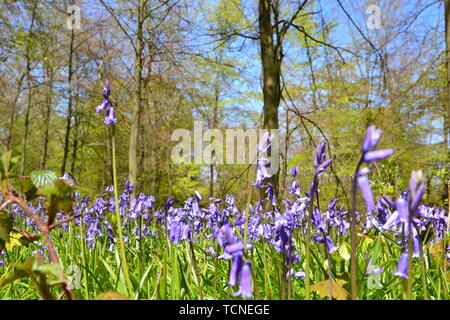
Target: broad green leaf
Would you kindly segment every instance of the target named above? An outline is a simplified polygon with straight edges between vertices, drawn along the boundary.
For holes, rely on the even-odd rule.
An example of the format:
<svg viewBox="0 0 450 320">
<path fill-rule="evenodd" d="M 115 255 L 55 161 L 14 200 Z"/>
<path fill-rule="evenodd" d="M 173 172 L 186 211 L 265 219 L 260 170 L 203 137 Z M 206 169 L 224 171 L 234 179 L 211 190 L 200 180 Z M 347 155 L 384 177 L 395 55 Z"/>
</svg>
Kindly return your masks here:
<svg viewBox="0 0 450 320">
<path fill-rule="evenodd" d="M 338 250 L 340 257 L 346 261 L 349 261 L 351 257 L 350 251 L 351 251 L 347 242 L 343 242 Z"/>
<path fill-rule="evenodd" d="M 45 274 L 45 275 L 49 276 L 49 285 L 52 286 L 57 284 L 64 283 L 65 279 L 62 267 L 58 264 L 50 263 L 48 264 L 40 265 L 34 268 L 33 272 Z"/>
<path fill-rule="evenodd" d="M 39 188 L 55 181 L 57 178 L 56 174 L 52 171 L 48 170 L 36 170 L 31 173 L 31 180 L 36 187 Z"/>
</svg>

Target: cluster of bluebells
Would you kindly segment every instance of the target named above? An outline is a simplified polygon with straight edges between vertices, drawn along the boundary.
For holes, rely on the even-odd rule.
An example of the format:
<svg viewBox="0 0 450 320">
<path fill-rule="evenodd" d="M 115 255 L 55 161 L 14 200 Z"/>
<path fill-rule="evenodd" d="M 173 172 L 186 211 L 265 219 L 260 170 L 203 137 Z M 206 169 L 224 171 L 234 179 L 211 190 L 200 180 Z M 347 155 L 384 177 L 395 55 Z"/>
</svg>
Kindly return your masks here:
<svg viewBox="0 0 450 320">
<path fill-rule="evenodd" d="M 131 242 L 138 246 L 148 239 L 159 237 L 166 237 L 175 244 L 196 241 L 201 238 L 209 240 L 209 246 L 204 250 L 209 256 L 221 260 L 230 261 L 229 286 L 240 286 L 235 294 L 249 299 L 252 295 L 252 262 L 246 253 L 257 243 L 266 243 L 283 256 L 287 280 L 306 276 L 299 268 L 302 261 L 295 235 L 299 230 L 303 235 L 307 227 L 308 216 L 311 209 L 312 241 L 326 245 L 329 254 L 334 253 L 349 230 L 348 213 L 338 199 L 332 199 L 325 208 L 313 205 L 319 194 L 319 176 L 331 163 L 331 159 L 326 160 L 325 141 L 318 145 L 314 161 L 314 176 L 308 192 L 302 192 L 301 187 L 297 181 L 298 167 L 291 168 L 292 181 L 287 198 L 278 203 L 273 191 L 273 186 L 265 181 L 271 175 L 267 172 L 271 162 L 264 158 L 258 160 L 255 187 L 265 192 L 266 197 L 243 210 L 239 208 L 233 195 L 228 195 L 223 199 L 210 198 L 207 202 L 197 190 L 182 206 L 175 206 L 170 197 L 161 208 L 155 208 L 155 196 L 142 194 L 133 196 L 134 186 L 126 181 L 124 190 L 119 196 L 119 212 L 128 235 L 135 239 L 124 238 L 124 243 Z M 420 204 L 424 190 L 419 172 L 413 174 L 408 191 L 402 194 L 395 202 L 383 195 L 375 204 L 367 175 L 368 169 L 359 166 L 380 160 L 392 154 L 393 149 L 375 150 L 382 132 L 371 125 L 367 131 L 362 148 L 362 157 L 356 172 L 356 178 L 368 210 L 366 214 L 357 214 L 360 224 L 367 232 L 374 228 L 393 234 L 403 248 L 396 275 L 406 277 L 408 253 L 405 240 L 411 231 L 413 241 L 413 255 L 418 256 L 423 234 L 429 233 L 435 236 L 430 240 L 436 242 L 445 237 L 447 226 L 447 217 L 443 208 L 435 208 Z M 101 244 L 107 243 L 107 250 L 113 252 L 116 240 L 115 224 L 111 222 L 111 212 L 115 212 L 114 187 L 108 186 L 102 195 L 95 199 L 83 198 L 76 192 L 74 198 L 73 214 L 80 217 L 74 220 L 75 224 L 83 226 L 84 233 L 80 238 L 86 242 L 89 249 L 94 250 Z M 113 107 L 109 99 L 110 91 L 108 81 L 103 91 L 104 101 L 97 111 L 107 108 L 106 124 L 111 125 L 115 123 Z M 36 227 L 16 204 L 7 208 L 26 229 L 36 232 Z M 41 200 L 29 204 L 30 208 L 45 220 L 46 212 Z M 265 152 L 270 146 L 270 138 L 267 134 L 262 140 L 268 144 L 259 146 L 259 152 Z M 60 178 L 74 184 L 74 178 L 67 174 Z M 0 266 L 3 262 L 4 252 L 0 251 Z M 57 220 L 66 218 L 62 213 L 58 213 Z M 372 273 L 380 273 L 382 269 L 370 269 Z M 60 226 L 68 230 L 69 223 Z M 247 237 L 243 236 L 247 229 Z"/>
<path fill-rule="evenodd" d="M 231 261 L 231 265 L 228 283 L 232 286 L 239 285 L 239 290 L 234 294 L 249 298 L 252 294 L 251 277 L 251 262 L 245 255 L 243 235 L 246 218 L 245 210 L 240 210 L 233 195 L 227 195 L 224 200 L 211 198 L 207 204 L 201 205 L 202 198 L 198 192 L 185 201 L 184 206 L 176 207 L 170 198 L 161 209 L 155 208 L 155 197 L 142 194 L 132 197 L 133 187 L 131 183 L 125 183 L 124 190 L 119 197 L 120 212 L 124 229 L 132 230 L 129 234 L 137 240 L 145 240 L 161 236 L 160 232 L 165 230 L 171 242 L 194 241 L 201 237 L 209 239 L 211 245 L 205 250 L 218 259 Z M 272 202 L 273 196 L 269 191 L 266 198 L 251 206 L 248 224 L 248 237 L 246 250 L 251 250 L 255 243 L 264 241 L 274 248 L 276 252 L 284 254 L 287 268 L 286 278 L 303 277 L 304 273 L 298 269 L 301 261 L 293 235 L 297 229 L 304 230 L 306 226 L 309 195 L 301 192 L 300 187 L 295 179 L 297 169 L 293 169 L 294 177 L 289 197 L 283 200 L 280 206 L 274 206 L 268 211 L 263 204 Z M 82 223 L 84 231 L 82 238 L 93 251 L 105 238 L 108 242 L 107 250 L 113 251 L 116 239 L 114 227 L 110 220 L 111 214 L 115 209 L 113 187 L 107 187 L 104 194 L 93 200 L 81 198 L 78 192 L 74 194 L 75 202 L 73 209 L 75 215 L 85 214 L 75 220 L 76 225 Z M 314 230 L 312 241 L 326 244 L 330 254 L 337 250 L 339 243 L 348 232 L 347 210 L 334 198 L 323 211 L 315 207 L 312 218 Z M 372 215 L 367 215 L 366 229 L 377 228 L 397 235 L 400 242 L 404 218 L 398 208 L 399 200 L 395 203 L 385 196 L 378 200 Z M 438 241 L 446 235 L 446 217 L 444 209 L 419 205 L 413 219 L 414 229 L 423 234 L 426 230 L 434 235 L 433 241 Z M 14 204 L 9 209 L 25 228 L 34 232 L 38 231 L 33 222 Z M 46 212 L 41 202 L 30 203 L 30 207 L 44 219 Z M 407 254 L 403 253 L 399 262 L 407 261 Z M 58 213 L 57 220 L 65 218 L 62 213 Z M 60 227 L 67 230 L 69 226 L 68 222 Z M 128 238 L 124 237 L 124 241 L 129 242 Z M 216 247 L 220 252 L 213 252 Z M 406 193 L 400 197 L 406 198 Z M 134 241 L 138 246 L 140 241 Z"/>
</svg>

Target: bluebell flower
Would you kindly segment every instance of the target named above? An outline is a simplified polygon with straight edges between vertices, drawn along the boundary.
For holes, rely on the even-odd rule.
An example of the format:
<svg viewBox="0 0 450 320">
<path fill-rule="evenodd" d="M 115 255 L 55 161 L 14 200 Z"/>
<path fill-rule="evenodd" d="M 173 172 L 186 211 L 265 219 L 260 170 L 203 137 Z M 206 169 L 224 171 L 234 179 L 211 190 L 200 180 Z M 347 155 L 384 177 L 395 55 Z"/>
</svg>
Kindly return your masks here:
<svg viewBox="0 0 450 320">
<path fill-rule="evenodd" d="M 355 180 L 356 178 L 364 200 L 366 202 L 367 208 L 370 212 L 374 210 L 375 204 L 370 186 L 369 178 L 368 180 L 367 175 L 369 171 L 366 167 L 360 170 L 359 169 L 361 164 L 366 163 L 371 163 L 379 161 L 388 157 L 394 153 L 394 149 L 390 149 L 374 150 L 376 148 L 379 141 L 381 137 L 382 131 L 381 129 L 377 129 L 374 125 L 370 125 L 367 130 L 365 137 L 361 147 L 362 153 L 361 159 L 358 165 Z"/>
<path fill-rule="evenodd" d="M 398 264 L 397 271 L 393 271 L 393 274 L 400 277 L 404 278 L 408 278 L 408 254 L 409 253 L 405 252 L 401 254 Z"/>
<path fill-rule="evenodd" d="M 369 211 L 372 211 L 375 207 L 373 195 L 370 187 L 370 183 L 366 173 L 369 170 L 360 170 L 357 175 L 357 182 L 359 187 L 361 191 L 361 193 Z"/>
<path fill-rule="evenodd" d="M 239 289 L 235 294 L 234 292 L 233 296 L 241 296 L 244 298 L 251 298 L 252 296 L 252 289 L 251 274 L 251 270 L 249 265 L 247 261 L 244 261 L 242 265 L 240 272 L 239 281 Z"/>
<path fill-rule="evenodd" d="M 106 116 L 104 122 L 106 125 L 110 126 L 114 126 L 117 122 L 117 120 L 114 115 L 114 107 L 110 99 L 110 91 L 109 82 L 107 79 L 106 82 L 105 86 L 102 90 L 102 94 L 104 99 L 101 105 L 99 105 L 96 109 L 96 113 L 100 113 L 105 110 L 106 110 Z"/>
<path fill-rule="evenodd" d="M 290 281 L 291 281 L 293 277 L 302 278 L 302 280 L 305 276 L 305 272 L 303 271 L 294 271 L 294 269 L 290 268 L 286 275 L 286 279 Z"/>
</svg>

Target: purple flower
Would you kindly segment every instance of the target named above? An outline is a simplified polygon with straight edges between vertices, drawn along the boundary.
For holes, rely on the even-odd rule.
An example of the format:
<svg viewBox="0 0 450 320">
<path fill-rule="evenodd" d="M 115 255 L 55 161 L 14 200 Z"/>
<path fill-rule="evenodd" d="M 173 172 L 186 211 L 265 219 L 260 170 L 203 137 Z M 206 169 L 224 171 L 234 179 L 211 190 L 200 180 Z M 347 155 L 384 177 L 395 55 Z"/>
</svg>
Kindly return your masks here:
<svg viewBox="0 0 450 320">
<path fill-rule="evenodd" d="M 318 236 L 314 238 L 315 241 L 321 243 L 325 243 L 327 247 L 329 253 L 332 253 L 339 249 L 339 246 L 335 246 L 334 242 L 332 241 L 331 237 L 327 236 L 323 237 L 324 236 Z"/>
<path fill-rule="evenodd" d="M 251 298 L 252 296 L 251 270 L 249 264 L 245 261 L 240 272 L 239 286 L 239 290 L 235 293 L 234 292 L 233 296 L 241 296 L 245 298 Z"/>
<path fill-rule="evenodd" d="M 268 173 L 267 168 L 270 167 L 270 162 L 268 159 L 264 158 L 260 158 L 257 162 L 257 174 L 256 178 L 255 185 L 259 187 L 259 185 L 260 187 L 263 180 L 271 177 L 272 176 Z"/>
<path fill-rule="evenodd" d="M 364 154 L 364 162 L 369 163 L 376 162 L 386 158 L 393 154 L 394 150 L 395 149 L 390 148 L 388 149 L 383 149 L 374 151 L 370 151 Z"/>
<path fill-rule="evenodd" d="M 114 108 L 111 104 L 110 106 L 106 111 L 106 119 L 105 117 L 104 123 L 109 126 L 112 126 L 116 124 L 117 122 L 117 120 L 114 115 Z"/>
<path fill-rule="evenodd" d="M 400 221 L 401 222 L 405 223 L 409 221 L 409 214 L 408 207 L 408 203 L 405 199 L 400 197 L 397 201 L 396 204 L 397 202 L 398 217 Z"/>
<path fill-rule="evenodd" d="M 244 248 L 244 243 L 240 241 L 237 242 L 229 245 L 225 248 L 225 252 L 231 255 L 240 252 L 242 252 Z"/>
<path fill-rule="evenodd" d="M 106 116 L 104 122 L 106 125 L 110 126 L 114 126 L 117 122 L 117 121 L 114 115 L 114 108 L 110 99 L 110 91 L 109 82 L 110 81 L 106 80 L 105 86 L 102 90 L 102 94 L 104 99 L 101 105 L 100 105 L 96 108 L 96 112 L 99 113 L 106 109 Z"/>
<path fill-rule="evenodd" d="M 315 157 L 314 164 L 316 175 L 322 172 L 329 166 L 332 161 L 332 159 L 325 160 L 326 154 L 325 145 L 326 147 L 326 142 L 327 141 L 323 140 L 318 145 Z"/>
<path fill-rule="evenodd" d="M 425 188 L 423 184 L 423 175 L 421 171 L 413 171 L 410 179 L 408 193 L 408 203 L 409 203 L 412 216 L 414 217 L 416 216 L 418 207 L 422 199 L 425 192 Z"/>
<path fill-rule="evenodd" d="M 379 161 L 388 157 L 394 153 L 394 149 L 387 149 L 377 150 L 373 151 L 376 147 L 381 137 L 382 131 L 381 129 L 377 129 L 373 124 L 367 128 L 366 135 L 361 148 L 362 152 L 362 162 L 369 163 Z"/>
<path fill-rule="evenodd" d="M 370 259 L 369 262 L 366 273 L 367 275 L 371 274 L 374 275 L 379 274 L 383 272 L 384 272 L 384 268 L 380 267 L 377 268 L 376 266 L 372 265 L 372 259 Z"/>
<path fill-rule="evenodd" d="M 365 201 L 368 210 L 371 211 L 373 210 L 375 206 L 374 201 L 373 195 L 370 187 L 370 183 L 369 180 L 366 175 L 362 174 L 364 175 L 359 175 L 357 178 L 358 185 L 361 191 L 361 193 Z"/>
<path fill-rule="evenodd" d="M 401 254 L 398 264 L 397 271 L 393 272 L 394 275 L 404 278 L 408 278 L 408 252 L 405 252 Z"/>
<path fill-rule="evenodd" d="M 105 86 L 102 90 L 102 94 L 104 98 L 104 99 L 108 99 L 110 94 L 110 91 L 109 80 L 106 80 Z"/>
<path fill-rule="evenodd" d="M 258 153 L 261 154 L 267 152 L 271 146 L 272 140 L 273 138 L 274 137 L 269 135 L 269 132 L 265 132 L 261 138 L 260 139 L 258 147 Z"/>
<path fill-rule="evenodd" d="M 295 166 L 291 168 L 291 173 L 294 179 L 297 177 L 298 173 L 298 168 L 299 167 Z"/>
<path fill-rule="evenodd" d="M 101 105 L 100 104 L 97 108 L 96 106 L 96 112 L 99 114 L 109 106 L 110 102 L 108 100 L 104 100 Z"/>
<path fill-rule="evenodd" d="M 382 130 L 375 127 L 375 125 L 370 125 L 372 126 L 369 126 L 366 132 L 365 138 L 361 148 L 363 153 L 365 153 L 371 150 L 375 149 L 380 139 L 382 132 Z"/>
<path fill-rule="evenodd" d="M 394 153 L 394 149 L 387 149 L 377 150 L 373 151 L 376 147 L 381 137 L 382 132 L 381 129 L 377 129 L 374 125 L 368 127 L 366 133 L 365 138 L 361 147 L 362 152 L 362 156 L 359 162 L 356 170 L 357 170 L 355 179 L 356 179 L 366 204 L 369 211 L 373 211 L 375 204 L 370 186 L 370 182 L 366 175 L 370 171 L 366 167 L 360 170 L 360 166 L 364 163 L 370 163 L 379 161 L 388 157 Z"/>
<path fill-rule="evenodd" d="M 233 260 L 231 267 L 228 284 L 231 286 L 235 286 L 238 282 L 239 274 L 241 273 L 243 265 L 242 260 L 242 255 L 236 255 Z"/>
<path fill-rule="evenodd" d="M 288 280 L 292 280 L 293 277 L 304 278 L 305 276 L 305 272 L 301 271 L 297 272 L 294 271 L 294 269 L 290 269 L 287 273 L 286 275 L 286 279 Z"/>
<path fill-rule="evenodd" d="M 314 167 L 317 168 L 325 159 L 326 153 L 325 149 L 326 141 L 324 140 L 322 140 L 317 147 L 317 148 L 314 161 Z"/>
</svg>

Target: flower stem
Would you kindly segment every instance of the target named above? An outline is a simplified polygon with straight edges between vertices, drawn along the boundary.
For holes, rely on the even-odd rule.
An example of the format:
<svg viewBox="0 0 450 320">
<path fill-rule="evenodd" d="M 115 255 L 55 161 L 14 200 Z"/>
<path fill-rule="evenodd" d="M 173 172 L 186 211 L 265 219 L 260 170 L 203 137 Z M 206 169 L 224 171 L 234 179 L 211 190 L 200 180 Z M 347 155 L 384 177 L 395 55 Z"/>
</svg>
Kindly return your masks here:
<svg viewBox="0 0 450 320">
<path fill-rule="evenodd" d="M 310 298 L 310 257 L 311 253 L 310 250 L 311 236 L 311 232 L 312 216 L 314 208 L 313 209 L 314 203 L 314 197 L 316 190 L 315 186 L 317 185 L 317 175 L 314 176 L 313 188 L 311 188 L 311 192 L 310 197 L 308 214 L 307 221 L 306 247 L 305 250 L 305 300 L 309 300 Z"/>
<path fill-rule="evenodd" d="M 412 285 L 413 281 L 412 276 L 413 278 L 412 265 L 412 253 L 413 249 L 411 225 L 412 225 L 411 221 L 411 217 L 409 221 L 408 232 L 408 268 L 407 289 L 407 300 L 412 300 Z"/>
<path fill-rule="evenodd" d="M 80 242 L 82 254 L 83 274 L 84 295 L 85 300 L 89 300 L 88 286 L 87 275 L 87 271 L 86 256 L 85 241 L 83 238 L 83 222 L 82 217 L 80 217 L 79 230 L 79 234 L 81 242 Z"/>
<path fill-rule="evenodd" d="M 352 207 L 350 213 L 350 225 L 351 247 L 351 290 L 352 300 L 357 300 L 357 272 L 356 249 L 356 214 L 357 194 L 356 196 L 357 190 L 357 174 L 363 162 L 363 155 L 359 161 L 356 168 L 352 184 Z"/>
<path fill-rule="evenodd" d="M 128 266 L 126 258 L 124 242 L 123 241 L 122 227 L 120 213 L 119 202 L 119 198 L 117 184 L 116 160 L 115 137 L 115 128 L 113 125 L 112 130 L 112 134 L 111 138 L 112 142 L 112 157 L 113 177 L 115 200 L 116 221 L 119 240 L 121 262 L 123 271 L 125 278 L 126 284 L 130 298 L 134 297 L 133 288 L 129 276 Z"/>
<path fill-rule="evenodd" d="M 422 298 L 425 300 L 429 300 L 428 297 L 428 290 L 426 280 L 426 269 L 424 252 L 423 247 L 423 242 L 420 240 L 419 248 L 420 252 L 421 270 L 421 274 L 423 293 L 424 297 Z"/>
</svg>

